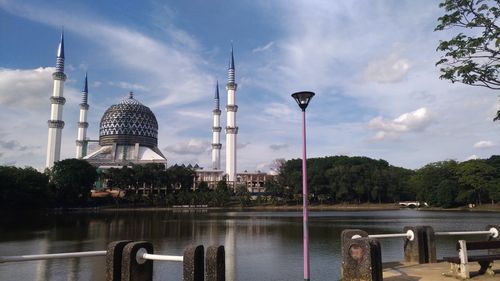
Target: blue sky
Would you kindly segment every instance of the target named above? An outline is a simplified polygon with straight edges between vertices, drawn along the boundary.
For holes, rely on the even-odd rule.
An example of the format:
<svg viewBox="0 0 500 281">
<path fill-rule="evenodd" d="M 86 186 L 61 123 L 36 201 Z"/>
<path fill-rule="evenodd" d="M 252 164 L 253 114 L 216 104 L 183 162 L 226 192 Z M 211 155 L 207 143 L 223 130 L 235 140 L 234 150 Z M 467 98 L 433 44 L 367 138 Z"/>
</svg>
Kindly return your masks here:
<svg viewBox="0 0 500 281">
<path fill-rule="evenodd" d="M 74 157 L 79 103 L 85 70 L 89 77 L 89 137 L 97 140 L 100 118 L 106 109 L 134 91 L 137 99 L 152 109 L 159 122 L 159 146 L 170 163 L 194 163 L 210 167 L 211 117 L 215 81 L 226 84 L 230 45 L 234 44 L 237 83 L 238 125 L 238 171 L 268 170 L 275 158 L 301 158 L 300 110 L 290 96 L 294 91 L 309 90 L 317 93 L 308 109 L 308 157 L 336 155 L 363 156 L 386 160 L 394 165 L 416 169 L 428 163 L 449 159 L 461 161 L 476 157 L 484 158 L 498 153 L 498 124 L 491 121 L 499 105 L 494 91 L 438 80 L 439 72 L 434 65 L 441 55 L 435 51 L 439 40 L 450 38 L 455 31 L 433 32 L 438 17 L 442 14 L 437 1 L 388 0 L 384 1 L 129 1 L 46 1 L 0 0 L 0 164 L 43 167 L 47 140 L 47 120 L 49 116 L 55 56 L 62 25 L 65 31 L 66 71 L 64 121 L 62 158 Z M 221 86 L 221 104 L 228 102 Z M 226 123 L 222 114 L 222 127 Z"/>
</svg>

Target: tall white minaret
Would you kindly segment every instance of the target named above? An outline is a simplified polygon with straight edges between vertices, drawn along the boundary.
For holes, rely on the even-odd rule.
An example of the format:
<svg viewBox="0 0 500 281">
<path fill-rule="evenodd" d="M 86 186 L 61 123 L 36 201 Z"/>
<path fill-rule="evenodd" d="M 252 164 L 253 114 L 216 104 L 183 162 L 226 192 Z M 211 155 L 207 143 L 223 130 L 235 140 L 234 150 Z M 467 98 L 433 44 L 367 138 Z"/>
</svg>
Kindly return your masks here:
<svg viewBox="0 0 500 281">
<path fill-rule="evenodd" d="M 228 97 L 226 109 L 227 113 L 226 140 L 226 172 L 227 176 L 226 180 L 233 183 L 236 181 L 236 165 L 237 153 L 236 149 L 237 141 L 238 128 L 236 125 L 236 114 L 238 107 L 235 102 L 235 94 L 237 89 L 237 85 L 235 82 L 235 71 L 234 62 L 233 47 L 231 47 L 231 54 L 229 62 L 228 71 L 228 82 L 226 86 Z"/>
<path fill-rule="evenodd" d="M 86 72 L 84 86 L 82 90 L 82 101 L 80 104 L 80 115 L 78 125 L 78 133 L 76 143 L 76 158 L 80 159 L 86 156 L 87 152 L 87 146 L 86 137 L 88 125 L 87 118 L 87 112 L 89 108 L 88 101 L 88 89 L 87 74 Z"/>
<path fill-rule="evenodd" d="M 220 134 L 221 130 L 220 121 L 221 109 L 220 111 L 219 89 L 218 80 L 216 84 L 214 102 L 215 100 L 215 107 L 213 111 L 213 124 L 212 131 L 213 135 L 212 146 L 212 168 L 215 170 L 220 170 L 220 153 L 222 145 L 220 142 Z"/>
<path fill-rule="evenodd" d="M 63 97 L 64 83 L 66 79 L 66 76 L 64 72 L 64 62 L 65 58 L 64 53 L 64 35 L 62 32 L 57 55 L 56 66 L 56 70 L 52 75 L 54 83 L 52 96 L 50 97 L 51 105 L 51 111 L 50 120 L 48 120 L 48 141 L 47 150 L 46 167 L 51 168 L 55 162 L 60 160 L 61 140 L 62 130 L 64 126 L 64 121 L 62 121 L 63 106 L 65 103 L 65 98 Z"/>
</svg>

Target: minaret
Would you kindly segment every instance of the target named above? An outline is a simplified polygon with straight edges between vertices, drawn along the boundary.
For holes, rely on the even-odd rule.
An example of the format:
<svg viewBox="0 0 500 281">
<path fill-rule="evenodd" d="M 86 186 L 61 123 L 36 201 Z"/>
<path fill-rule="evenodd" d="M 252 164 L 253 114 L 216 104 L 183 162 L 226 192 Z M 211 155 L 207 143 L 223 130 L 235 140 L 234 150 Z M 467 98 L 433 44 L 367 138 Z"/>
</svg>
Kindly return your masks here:
<svg viewBox="0 0 500 281">
<path fill-rule="evenodd" d="M 62 130 L 64 126 L 64 122 L 62 120 L 63 106 L 65 103 L 65 98 L 63 97 L 64 83 L 66 79 L 66 76 L 64 72 L 64 62 L 65 58 L 64 53 L 64 35 L 62 32 L 58 50 L 56 64 L 56 70 L 52 75 L 54 83 L 52 96 L 50 97 L 51 105 L 51 111 L 50 120 L 48 120 L 48 141 L 47 150 L 46 167 L 51 168 L 55 162 L 60 160 L 61 140 Z"/>
<path fill-rule="evenodd" d="M 87 117 L 87 112 L 89 108 L 88 101 L 88 89 L 87 74 L 86 72 L 84 86 L 82 90 L 82 101 L 80 104 L 80 115 L 78 125 L 78 133 L 76 143 L 76 158 L 80 159 L 86 156 L 87 152 L 87 146 L 86 135 L 88 126 Z"/>
<path fill-rule="evenodd" d="M 231 47 L 231 54 L 228 69 L 228 82 L 226 86 L 227 93 L 228 97 L 226 109 L 227 113 L 226 140 L 226 172 L 227 176 L 226 180 L 233 184 L 236 180 L 236 160 L 237 158 L 236 151 L 238 127 L 236 125 L 236 114 L 238 107 L 235 103 L 235 94 L 237 89 L 237 85 L 235 82 L 235 71 L 234 62 L 233 47 Z"/>
<path fill-rule="evenodd" d="M 219 89 L 218 80 L 216 84 L 214 102 L 215 100 L 215 107 L 213 111 L 213 124 L 212 131 L 213 135 L 212 148 L 212 168 L 215 170 L 220 170 L 220 153 L 222 145 L 220 142 L 220 134 L 221 130 L 220 121 L 221 109 L 220 111 Z"/>
</svg>

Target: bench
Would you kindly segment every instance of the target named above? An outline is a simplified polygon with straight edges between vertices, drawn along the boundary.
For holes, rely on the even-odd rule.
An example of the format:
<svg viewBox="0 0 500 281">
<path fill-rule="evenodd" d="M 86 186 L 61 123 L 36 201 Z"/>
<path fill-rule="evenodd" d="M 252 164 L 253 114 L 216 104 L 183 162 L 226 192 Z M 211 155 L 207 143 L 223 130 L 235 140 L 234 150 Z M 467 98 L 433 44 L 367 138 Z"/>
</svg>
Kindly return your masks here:
<svg viewBox="0 0 500 281">
<path fill-rule="evenodd" d="M 463 279 L 470 279 L 469 268 L 469 262 L 478 262 L 480 266 L 479 274 L 483 274 L 485 273 L 493 276 L 495 274 L 492 269 L 492 265 L 495 260 L 500 260 L 500 253 L 493 253 L 478 255 L 470 255 L 467 251 L 480 250 L 487 250 L 500 249 L 500 241 L 487 241 L 467 242 L 464 240 L 458 240 L 457 245 L 458 257 L 444 257 L 443 260 L 449 262 L 451 267 L 450 271 L 451 275 Z"/>
</svg>

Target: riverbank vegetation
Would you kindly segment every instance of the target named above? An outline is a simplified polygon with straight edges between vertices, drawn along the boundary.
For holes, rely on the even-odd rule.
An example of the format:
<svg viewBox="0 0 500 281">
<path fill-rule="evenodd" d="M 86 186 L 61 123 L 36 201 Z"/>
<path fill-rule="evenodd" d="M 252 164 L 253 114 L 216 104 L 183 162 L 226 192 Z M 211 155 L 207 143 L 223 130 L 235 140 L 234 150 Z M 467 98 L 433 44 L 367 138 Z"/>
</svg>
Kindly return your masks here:
<svg viewBox="0 0 500 281">
<path fill-rule="evenodd" d="M 141 166 L 135 165 L 109 169 L 104 172 L 97 170 L 84 160 L 68 159 L 56 163 L 54 167 L 41 173 L 32 168 L 23 168 L 0 166 L 0 209 L 66 208 L 103 206 L 126 207 L 170 207 L 176 205 L 206 205 L 210 207 L 240 206 L 244 207 L 259 206 L 273 207 L 300 206 L 302 201 L 302 166 L 300 159 L 278 160 L 276 167 L 278 175 L 264 183 L 265 193 L 251 194 L 246 187 L 241 185 L 233 189 L 223 180 L 217 182 L 213 189 L 205 182 L 195 183 L 195 171 L 188 167 L 174 165 L 164 170 L 163 165 L 150 164 Z M 432 207 L 449 208 L 467 206 L 480 206 L 485 203 L 496 204 L 500 199 L 500 156 L 493 156 L 488 159 L 481 159 L 459 162 L 452 160 L 431 163 L 417 170 L 412 170 L 390 165 L 387 161 L 362 157 L 330 156 L 326 157 L 308 159 L 309 200 L 312 206 L 352 206 L 380 204 L 393 204 L 399 201 L 414 201 L 426 202 Z M 90 192 L 93 184 L 98 185 L 105 181 L 108 188 L 125 190 L 122 197 L 107 196 L 99 198 L 90 198 Z"/>
</svg>

